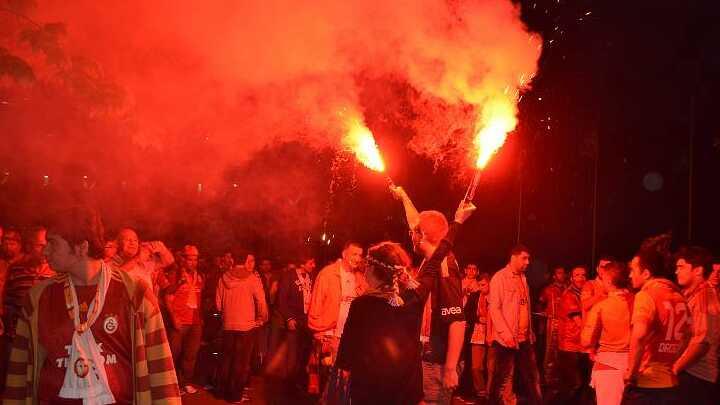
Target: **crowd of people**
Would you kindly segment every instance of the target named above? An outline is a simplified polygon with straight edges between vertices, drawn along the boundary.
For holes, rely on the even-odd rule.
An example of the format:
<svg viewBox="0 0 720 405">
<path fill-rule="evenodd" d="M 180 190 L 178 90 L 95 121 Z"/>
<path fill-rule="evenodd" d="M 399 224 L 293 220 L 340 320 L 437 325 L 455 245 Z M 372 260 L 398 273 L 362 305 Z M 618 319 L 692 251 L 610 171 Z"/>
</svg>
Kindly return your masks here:
<svg viewBox="0 0 720 405">
<path fill-rule="evenodd" d="M 626 262 L 603 256 L 592 271 L 584 266 L 553 268 L 542 291 L 531 291 L 525 276 L 532 252 L 521 244 L 509 250 L 507 266 L 490 274 L 471 262 L 461 267 L 453 253 L 453 243 L 475 207 L 463 200 L 451 221 L 438 211 L 418 211 L 402 187 L 391 188 L 402 203 L 415 253 L 423 260 L 418 267 L 401 245 L 387 240 L 368 247 L 347 241 L 340 258 L 320 269 L 310 253 L 278 270 L 270 257 L 257 260 L 253 253 L 226 253 L 208 260 L 196 246 L 188 244 L 172 251 L 161 241 L 142 242 L 135 230 L 127 228 L 108 236 L 96 211 L 82 207 L 69 208 L 44 226 L 27 229 L 0 228 L 1 249 L 0 272 L 0 366 L 3 401 L 13 405 L 32 400 L 41 404 L 180 403 L 181 395 L 192 395 L 205 388 L 230 403 L 251 400 L 250 376 L 259 375 L 267 389 L 262 394 L 269 403 L 312 401 L 331 404 L 449 404 L 452 400 L 486 404 L 633 404 L 714 403 L 717 392 L 720 341 L 719 260 L 703 247 L 682 247 L 672 256 L 659 248 L 644 246 Z"/>
</svg>

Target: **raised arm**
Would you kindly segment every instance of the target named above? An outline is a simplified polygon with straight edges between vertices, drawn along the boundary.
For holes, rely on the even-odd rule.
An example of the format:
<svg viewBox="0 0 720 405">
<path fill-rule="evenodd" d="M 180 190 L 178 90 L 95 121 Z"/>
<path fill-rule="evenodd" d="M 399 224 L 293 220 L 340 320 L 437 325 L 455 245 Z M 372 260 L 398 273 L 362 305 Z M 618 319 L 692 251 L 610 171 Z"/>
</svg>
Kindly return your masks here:
<svg viewBox="0 0 720 405">
<path fill-rule="evenodd" d="M 425 302 L 438 277 L 442 263 L 450 252 L 452 248 L 457 234 L 461 226 L 472 214 L 476 208 L 473 204 L 462 201 L 457 209 L 454 220 L 450 225 L 447 235 L 440 243 L 423 267 L 423 270 L 418 277 L 418 281 L 419 285 L 415 288 L 415 292 L 421 302 Z"/>
<path fill-rule="evenodd" d="M 414 229 L 418 226 L 419 222 L 419 213 L 412 201 L 403 188 L 399 186 L 390 186 L 390 189 L 394 196 L 402 202 L 405 212 L 407 222 L 410 229 Z"/>
<path fill-rule="evenodd" d="M 150 243 L 150 247 L 153 253 L 157 253 L 156 265 L 161 269 L 163 269 L 173 264 L 175 260 L 173 255 L 171 251 L 166 247 L 162 241 L 154 241 Z"/>
</svg>

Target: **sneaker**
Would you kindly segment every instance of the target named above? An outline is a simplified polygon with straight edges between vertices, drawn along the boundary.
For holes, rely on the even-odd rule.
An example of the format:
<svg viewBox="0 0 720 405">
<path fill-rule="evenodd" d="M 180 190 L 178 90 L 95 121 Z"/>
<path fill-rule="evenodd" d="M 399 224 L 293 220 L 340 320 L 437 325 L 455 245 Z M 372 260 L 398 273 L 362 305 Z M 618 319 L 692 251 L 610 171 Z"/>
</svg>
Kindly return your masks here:
<svg viewBox="0 0 720 405">
<path fill-rule="evenodd" d="M 190 385 L 185 385 L 184 387 L 184 391 L 189 394 L 194 394 L 198 392 L 198 391 L 194 386 Z"/>
</svg>

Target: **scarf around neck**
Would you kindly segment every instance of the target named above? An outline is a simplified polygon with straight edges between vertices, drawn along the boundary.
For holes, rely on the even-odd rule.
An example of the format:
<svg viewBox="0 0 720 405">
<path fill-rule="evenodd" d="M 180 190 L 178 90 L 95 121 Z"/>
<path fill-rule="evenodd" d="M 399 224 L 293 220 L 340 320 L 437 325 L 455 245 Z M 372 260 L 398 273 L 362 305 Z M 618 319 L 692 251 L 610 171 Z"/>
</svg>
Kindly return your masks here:
<svg viewBox="0 0 720 405">
<path fill-rule="evenodd" d="M 96 293 L 89 307 L 86 321 L 81 323 L 77 295 L 74 283 L 69 275 L 65 279 L 64 292 L 67 312 L 74 326 L 70 352 L 70 361 L 66 370 L 63 385 L 59 394 L 60 398 L 77 399 L 83 399 L 83 405 L 103 405 L 115 403 L 115 399 L 110 389 L 107 374 L 104 366 L 105 360 L 93 335 L 91 328 L 103 309 L 108 288 L 111 278 L 111 270 L 101 261 L 99 278 Z"/>
</svg>

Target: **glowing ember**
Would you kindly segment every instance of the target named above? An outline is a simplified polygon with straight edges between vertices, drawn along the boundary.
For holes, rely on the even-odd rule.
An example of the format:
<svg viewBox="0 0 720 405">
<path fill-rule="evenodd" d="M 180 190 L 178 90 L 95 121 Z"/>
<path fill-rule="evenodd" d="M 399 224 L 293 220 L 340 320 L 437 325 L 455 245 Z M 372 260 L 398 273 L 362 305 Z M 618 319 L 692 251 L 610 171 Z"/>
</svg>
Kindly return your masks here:
<svg viewBox="0 0 720 405">
<path fill-rule="evenodd" d="M 362 164 L 373 171 L 381 172 L 385 172 L 385 166 L 372 133 L 359 119 L 351 119 L 349 123 L 349 128 L 347 134 L 343 140 L 344 145 L 351 150 Z"/>
<path fill-rule="evenodd" d="M 508 100 L 498 100 L 490 103 L 484 108 L 482 117 L 481 128 L 478 132 L 474 141 L 478 154 L 475 166 L 479 169 L 483 169 L 492 157 L 505 142 L 508 132 L 512 131 L 517 124 L 517 120 L 515 116 L 515 109 L 513 103 Z"/>
</svg>

